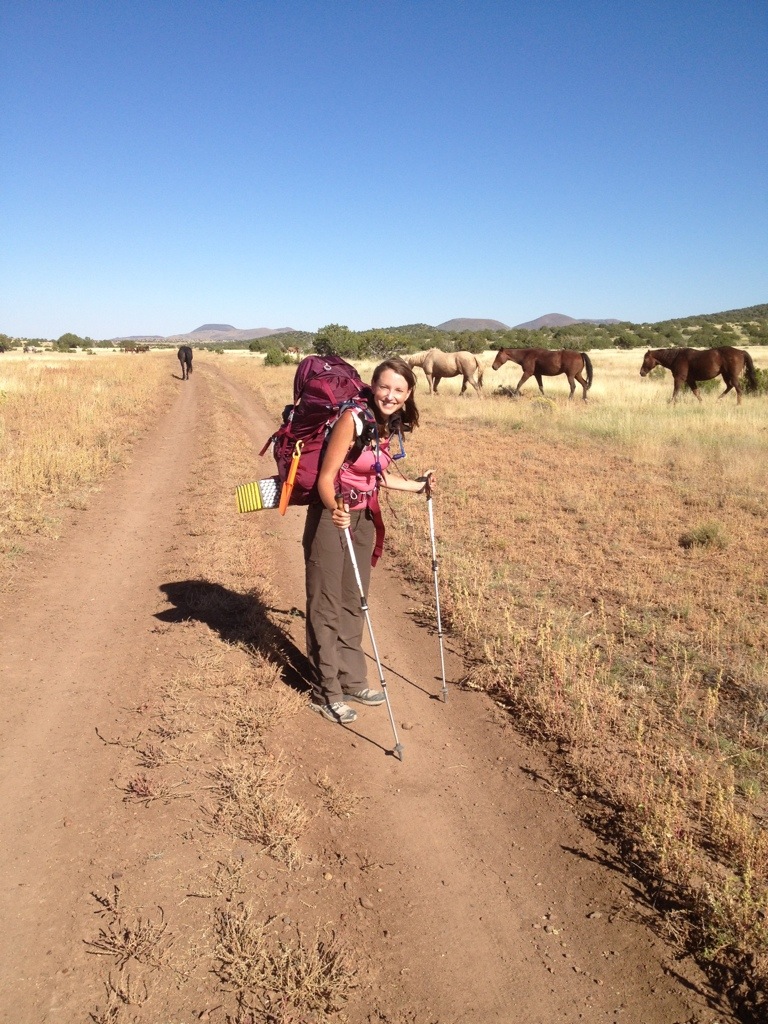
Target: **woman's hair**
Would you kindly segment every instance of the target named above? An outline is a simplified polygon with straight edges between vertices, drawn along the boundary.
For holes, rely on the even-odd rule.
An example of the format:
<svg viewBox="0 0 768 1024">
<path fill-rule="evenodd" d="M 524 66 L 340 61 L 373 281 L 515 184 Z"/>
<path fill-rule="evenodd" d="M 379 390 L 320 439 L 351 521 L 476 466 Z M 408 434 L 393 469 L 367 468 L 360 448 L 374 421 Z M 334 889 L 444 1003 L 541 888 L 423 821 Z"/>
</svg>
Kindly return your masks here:
<svg viewBox="0 0 768 1024">
<path fill-rule="evenodd" d="M 416 377 L 412 368 L 400 356 L 393 356 L 387 358 L 374 369 L 372 377 L 372 384 L 374 388 L 383 373 L 387 370 L 391 370 L 405 379 L 410 390 L 410 394 L 398 416 L 403 430 L 408 431 L 419 425 L 419 415 L 415 400 Z"/>
</svg>

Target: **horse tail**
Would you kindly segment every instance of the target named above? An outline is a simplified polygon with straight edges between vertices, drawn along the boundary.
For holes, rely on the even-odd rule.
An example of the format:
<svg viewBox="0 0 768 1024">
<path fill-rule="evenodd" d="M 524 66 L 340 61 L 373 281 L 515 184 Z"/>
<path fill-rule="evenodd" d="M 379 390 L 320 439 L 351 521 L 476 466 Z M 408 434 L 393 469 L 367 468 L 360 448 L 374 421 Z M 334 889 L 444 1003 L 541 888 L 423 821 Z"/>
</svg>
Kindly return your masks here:
<svg viewBox="0 0 768 1024">
<path fill-rule="evenodd" d="M 586 351 L 581 353 L 587 373 L 587 389 L 591 388 L 593 380 L 593 365 Z"/>
<path fill-rule="evenodd" d="M 749 352 L 745 351 L 744 350 L 745 364 L 749 387 L 751 391 L 756 392 L 759 386 L 753 360 Z"/>
<path fill-rule="evenodd" d="M 484 367 L 479 358 L 476 358 L 477 376 L 477 381 L 478 387 L 482 388 L 483 384 Z"/>
</svg>

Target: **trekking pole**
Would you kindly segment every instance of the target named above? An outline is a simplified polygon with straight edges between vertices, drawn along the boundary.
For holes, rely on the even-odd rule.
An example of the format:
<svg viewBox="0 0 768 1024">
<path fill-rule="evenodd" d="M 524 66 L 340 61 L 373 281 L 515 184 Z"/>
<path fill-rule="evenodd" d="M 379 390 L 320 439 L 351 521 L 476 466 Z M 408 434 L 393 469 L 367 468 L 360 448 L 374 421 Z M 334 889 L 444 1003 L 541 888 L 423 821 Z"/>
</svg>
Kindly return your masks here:
<svg viewBox="0 0 768 1024">
<path fill-rule="evenodd" d="M 384 676 L 373 631 L 367 602 L 359 570 L 350 530 L 347 526 L 344 531 L 352 566 L 360 594 L 361 608 L 364 614 L 377 667 L 379 680 L 385 699 L 387 709 L 395 741 L 394 753 L 402 762 L 404 749 L 399 740 L 388 693 L 387 685 Z M 337 508 L 344 511 L 344 501 L 342 495 L 336 495 Z"/>
<path fill-rule="evenodd" d="M 429 524 L 432 555 L 432 565 L 434 580 L 437 624 L 437 629 L 439 644 L 442 684 L 441 694 L 443 702 L 447 702 L 447 686 L 446 682 L 441 615 L 438 582 L 438 567 L 435 534 L 432 500 L 432 493 L 429 476 L 427 476 L 426 487 Z"/>
</svg>

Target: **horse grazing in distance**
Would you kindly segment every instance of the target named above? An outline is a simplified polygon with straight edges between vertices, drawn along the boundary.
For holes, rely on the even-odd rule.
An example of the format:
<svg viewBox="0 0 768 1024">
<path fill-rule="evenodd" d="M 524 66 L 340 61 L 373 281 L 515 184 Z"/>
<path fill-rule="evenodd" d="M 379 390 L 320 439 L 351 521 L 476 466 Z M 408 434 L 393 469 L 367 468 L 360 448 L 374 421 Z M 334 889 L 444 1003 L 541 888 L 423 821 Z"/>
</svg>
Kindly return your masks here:
<svg viewBox="0 0 768 1024">
<path fill-rule="evenodd" d="M 587 393 L 593 383 L 593 366 L 587 353 L 581 353 L 571 350 L 551 350 L 538 348 L 520 349 L 501 348 L 498 352 L 491 368 L 497 371 L 507 360 L 517 363 L 523 368 L 523 373 L 513 393 L 519 396 L 522 385 L 533 375 L 536 379 L 541 395 L 544 395 L 542 377 L 566 374 L 570 388 L 569 400 L 573 398 L 577 381 L 581 384 L 583 391 L 583 400 L 587 402 Z M 581 374 L 586 369 L 586 380 Z"/>
<path fill-rule="evenodd" d="M 419 366 L 423 369 L 428 382 L 429 392 L 436 394 L 440 380 L 461 375 L 463 379 L 460 394 L 464 394 L 469 383 L 479 395 L 483 386 L 484 369 L 481 362 L 474 354 L 464 351 L 448 353 L 435 347 L 426 352 L 405 357 L 405 361 L 412 368 Z"/>
<path fill-rule="evenodd" d="M 757 390 L 757 380 L 753 361 L 749 352 L 729 346 L 700 350 L 689 348 L 673 348 L 649 350 L 645 353 L 640 373 L 644 378 L 657 364 L 671 370 L 674 383 L 671 402 L 676 401 L 681 387 L 686 383 L 700 403 L 702 399 L 697 386 L 699 381 L 706 381 L 722 375 L 727 388 L 717 397 L 722 398 L 732 389 L 736 391 L 737 405 L 741 403 L 742 389 L 739 379 L 746 368 L 749 388 Z"/>
<path fill-rule="evenodd" d="M 183 381 L 188 379 L 192 371 L 193 351 L 189 345 L 181 345 L 177 353 L 181 368 Z"/>
</svg>

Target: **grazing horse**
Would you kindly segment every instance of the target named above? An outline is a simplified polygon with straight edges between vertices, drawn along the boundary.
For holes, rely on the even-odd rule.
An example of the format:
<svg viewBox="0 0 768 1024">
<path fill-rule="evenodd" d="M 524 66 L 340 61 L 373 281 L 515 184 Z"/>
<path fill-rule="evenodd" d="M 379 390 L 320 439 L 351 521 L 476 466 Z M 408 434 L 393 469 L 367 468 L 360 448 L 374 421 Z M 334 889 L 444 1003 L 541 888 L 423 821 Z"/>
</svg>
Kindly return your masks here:
<svg viewBox="0 0 768 1024">
<path fill-rule="evenodd" d="M 462 375 L 463 379 L 460 393 L 464 394 L 469 383 L 479 395 L 482 388 L 484 369 L 480 361 L 474 354 L 464 351 L 447 353 L 437 348 L 433 348 L 423 353 L 406 357 L 405 360 L 411 368 L 419 366 L 423 369 L 428 382 L 429 392 L 436 394 L 440 379 Z"/>
<path fill-rule="evenodd" d="M 193 351 L 191 347 L 187 345 L 181 345 L 177 353 L 182 372 L 182 380 L 188 379 L 192 371 Z"/>
<path fill-rule="evenodd" d="M 732 389 L 736 391 L 737 405 L 741 403 L 742 388 L 739 379 L 745 368 L 750 388 L 757 389 L 757 381 L 753 360 L 748 352 L 728 345 L 709 349 L 675 348 L 648 350 L 645 354 L 640 373 L 644 378 L 657 364 L 671 370 L 674 382 L 672 402 L 676 401 L 681 387 L 686 383 L 700 403 L 701 397 L 697 385 L 699 381 L 706 381 L 721 375 L 726 385 L 725 391 L 718 397 L 722 398 Z"/>
<path fill-rule="evenodd" d="M 573 398 L 577 381 L 581 384 L 583 391 L 583 400 L 587 401 L 587 392 L 593 383 L 593 366 L 587 353 L 581 353 L 571 350 L 551 350 L 538 348 L 518 349 L 501 348 L 498 352 L 492 366 L 492 370 L 497 370 L 508 360 L 518 363 L 523 368 L 523 373 L 513 393 L 519 396 L 522 385 L 533 375 L 536 379 L 540 393 L 544 395 L 542 377 L 566 374 L 570 388 L 569 400 Z M 586 380 L 582 375 L 582 370 L 586 370 Z"/>
</svg>

